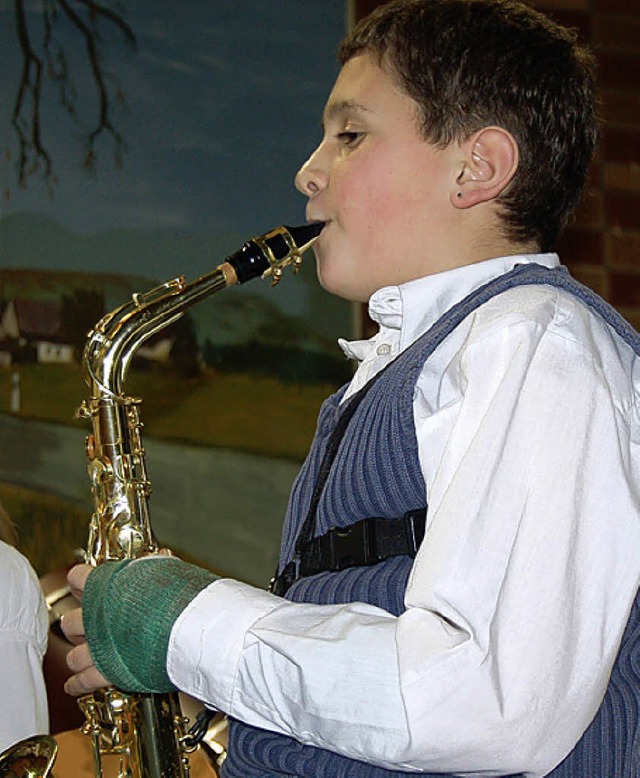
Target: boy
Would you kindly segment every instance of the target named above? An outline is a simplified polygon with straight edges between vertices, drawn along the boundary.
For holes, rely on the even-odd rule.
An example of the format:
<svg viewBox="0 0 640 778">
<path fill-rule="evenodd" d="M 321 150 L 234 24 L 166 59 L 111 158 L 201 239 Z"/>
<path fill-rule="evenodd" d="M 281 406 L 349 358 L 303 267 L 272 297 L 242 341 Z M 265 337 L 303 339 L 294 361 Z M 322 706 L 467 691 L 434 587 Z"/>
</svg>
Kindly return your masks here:
<svg viewBox="0 0 640 778">
<path fill-rule="evenodd" d="M 342 69 L 324 110 L 322 142 L 297 175 L 296 184 L 308 197 L 307 219 L 325 223 L 315 250 L 321 286 L 348 299 L 367 302 L 380 331 L 369 341 L 341 344 L 360 365 L 351 384 L 324 403 L 312 449 L 293 488 L 283 533 L 280 569 L 271 593 L 213 577 L 173 559 L 103 565 L 89 576 L 84 605 L 86 632 L 97 670 L 85 643 L 69 653 L 74 695 L 111 681 L 137 691 L 178 687 L 232 716 L 225 776 L 389 776 L 403 773 L 483 775 L 638 776 L 637 748 L 619 733 L 611 751 L 605 737 L 616 702 L 609 680 L 617 653 L 627 662 L 630 640 L 621 641 L 639 584 L 637 335 L 562 273 L 549 249 L 578 201 L 597 138 L 592 61 L 567 32 L 511 0 L 397 0 L 380 9 L 357 27 L 340 48 Z M 85 637 L 78 611 L 65 619 L 65 631 L 76 643 Z M 74 569 L 70 579 L 80 595 L 89 570 Z M 160 609 L 152 608 L 160 581 L 168 592 Z M 138 634 L 141 623 L 152 623 L 155 638 Z"/>
</svg>

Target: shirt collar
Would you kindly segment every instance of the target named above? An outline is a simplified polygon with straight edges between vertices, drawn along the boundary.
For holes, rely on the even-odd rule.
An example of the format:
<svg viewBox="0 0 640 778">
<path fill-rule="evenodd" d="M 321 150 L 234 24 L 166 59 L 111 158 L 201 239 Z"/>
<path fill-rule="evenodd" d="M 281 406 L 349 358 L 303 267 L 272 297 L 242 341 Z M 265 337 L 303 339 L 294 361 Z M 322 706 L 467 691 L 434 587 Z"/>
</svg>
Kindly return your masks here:
<svg viewBox="0 0 640 778">
<path fill-rule="evenodd" d="M 489 281 L 510 271 L 518 264 L 535 263 L 549 267 L 560 265 L 557 254 L 547 253 L 501 257 L 467 265 L 424 277 L 396 286 L 385 287 L 375 292 L 370 299 L 368 309 L 370 318 L 380 326 L 380 331 L 399 331 L 399 351 L 403 350 L 437 321 L 444 313 L 470 293 Z M 348 341 L 340 339 L 339 344 L 349 358 L 363 359 L 366 341 Z"/>
</svg>

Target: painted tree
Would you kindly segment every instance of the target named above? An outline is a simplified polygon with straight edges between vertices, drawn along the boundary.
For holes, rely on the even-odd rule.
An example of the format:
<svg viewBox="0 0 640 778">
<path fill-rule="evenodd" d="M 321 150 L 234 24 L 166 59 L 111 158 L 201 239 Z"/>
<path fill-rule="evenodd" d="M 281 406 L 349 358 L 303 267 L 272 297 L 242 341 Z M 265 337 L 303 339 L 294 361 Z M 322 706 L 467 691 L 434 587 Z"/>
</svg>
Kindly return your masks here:
<svg viewBox="0 0 640 778">
<path fill-rule="evenodd" d="M 116 2 L 100 3 L 89 0 L 14 0 L 16 30 L 22 61 L 18 87 L 10 119 L 18 140 L 17 174 L 19 185 L 25 186 L 29 177 L 38 175 L 50 189 L 56 184 L 52 152 L 45 141 L 45 129 L 43 125 L 43 93 L 46 85 L 53 85 L 57 90 L 60 105 L 79 126 L 79 101 L 87 99 L 86 95 L 79 97 L 75 87 L 74 68 L 84 67 L 88 69 L 97 111 L 82 133 L 84 167 L 93 171 L 97 157 L 97 143 L 104 135 L 112 140 L 116 164 L 120 164 L 125 142 L 113 118 L 115 105 L 124 103 L 124 94 L 119 83 L 105 63 L 105 37 L 115 31 L 132 51 L 136 49 L 136 37 L 126 21 L 120 4 Z M 80 50 L 69 51 L 70 31 L 81 41 Z"/>
</svg>

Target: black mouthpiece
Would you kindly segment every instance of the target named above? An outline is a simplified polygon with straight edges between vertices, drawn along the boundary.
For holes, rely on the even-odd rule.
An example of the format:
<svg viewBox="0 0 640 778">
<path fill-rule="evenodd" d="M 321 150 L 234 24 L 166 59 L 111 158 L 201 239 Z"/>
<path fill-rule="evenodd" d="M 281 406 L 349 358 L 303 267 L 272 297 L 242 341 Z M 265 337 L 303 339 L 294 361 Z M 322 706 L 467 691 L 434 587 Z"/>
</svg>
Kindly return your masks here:
<svg viewBox="0 0 640 778">
<path fill-rule="evenodd" d="M 323 221 L 294 227 L 285 226 L 285 228 L 290 234 L 298 248 L 303 246 L 313 239 L 318 237 L 324 225 Z"/>
<path fill-rule="evenodd" d="M 234 268 L 239 285 L 259 276 L 268 275 L 272 277 L 273 283 L 277 283 L 282 274 L 282 269 L 289 264 L 294 263 L 294 270 L 300 265 L 302 253 L 308 249 L 319 235 L 324 225 L 323 221 L 295 227 L 278 227 L 270 232 L 249 241 L 238 251 L 225 259 Z"/>
</svg>

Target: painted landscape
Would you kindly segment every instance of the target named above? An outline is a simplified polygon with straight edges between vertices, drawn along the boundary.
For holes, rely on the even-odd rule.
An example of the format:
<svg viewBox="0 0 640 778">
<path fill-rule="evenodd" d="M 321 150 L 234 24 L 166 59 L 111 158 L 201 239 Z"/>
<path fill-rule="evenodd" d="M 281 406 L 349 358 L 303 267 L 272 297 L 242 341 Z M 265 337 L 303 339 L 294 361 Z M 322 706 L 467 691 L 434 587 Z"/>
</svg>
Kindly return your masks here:
<svg viewBox="0 0 640 778">
<path fill-rule="evenodd" d="M 104 314 L 162 282 L 182 275 L 188 282 L 207 273 L 248 240 L 279 225 L 304 223 L 305 198 L 293 188 L 294 174 L 317 142 L 319 118 L 337 70 L 335 51 L 347 21 L 345 0 L 288 0 L 275 4 L 256 0 L 227 4 L 106 3 L 109 12 L 86 16 L 86 3 L 0 2 L 0 140 L 3 155 L 0 182 L 0 495 L 20 529 L 22 546 L 39 573 L 67 558 L 82 540 L 91 505 L 83 447 L 86 425 L 73 417 L 86 392 L 80 359 L 87 332 Z M 312 436 L 320 402 L 351 373 L 335 339 L 355 336 L 351 306 L 326 295 L 316 282 L 313 256 L 309 253 L 297 278 L 288 273 L 275 289 L 260 280 L 224 291 L 192 308 L 182 318 L 140 345 L 126 379 L 126 392 L 139 397 L 153 485 L 153 523 L 160 540 L 208 566 L 257 583 L 268 581 L 277 557 L 280 529 L 290 486 Z M 87 56 L 86 32 L 93 36 L 97 57 Z M 28 68 L 34 56 L 47 65 L 41 71 Z"/>
</svg>

